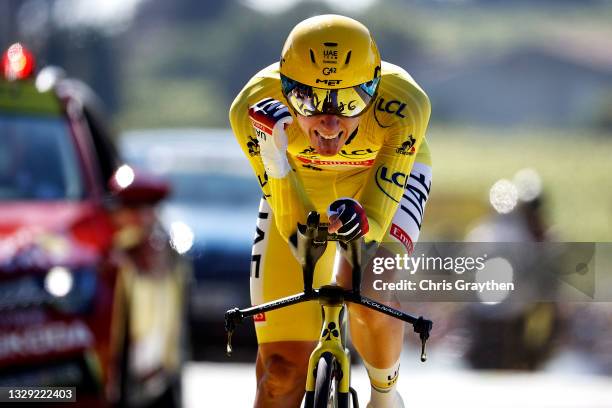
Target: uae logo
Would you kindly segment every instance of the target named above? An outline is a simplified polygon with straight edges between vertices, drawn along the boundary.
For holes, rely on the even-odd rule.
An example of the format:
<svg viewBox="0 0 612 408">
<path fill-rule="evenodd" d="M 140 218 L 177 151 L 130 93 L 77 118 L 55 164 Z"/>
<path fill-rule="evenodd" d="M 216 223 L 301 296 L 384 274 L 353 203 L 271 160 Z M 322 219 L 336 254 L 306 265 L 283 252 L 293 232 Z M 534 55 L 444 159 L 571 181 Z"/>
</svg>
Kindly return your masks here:
<svg viewBox="0 0 612 408">
<path fill-rule="evenodd" d="M 323 63 L 330 64 L 336 64 L 338 59 L 338 43 L 332 42 L 324 42 L 323 57 Z M 312 54 L 310 59 L 314 59 Z"/>
</svg>

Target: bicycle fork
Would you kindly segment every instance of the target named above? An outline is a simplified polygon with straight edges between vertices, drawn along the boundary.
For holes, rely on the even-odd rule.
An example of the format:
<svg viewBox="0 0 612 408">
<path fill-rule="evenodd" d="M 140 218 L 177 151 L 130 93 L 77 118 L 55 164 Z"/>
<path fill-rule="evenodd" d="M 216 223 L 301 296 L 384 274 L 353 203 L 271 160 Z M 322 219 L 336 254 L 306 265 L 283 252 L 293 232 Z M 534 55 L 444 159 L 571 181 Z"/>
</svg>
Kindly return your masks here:
<svg viewBox="0 0 612 408">
<path fill-rule="evenodd" d="M 333 375 L 337 382 L 337 392 L 334 398 L 337 396 L 336 406 L 339 408 L 348 408 L 350 385 L 350 351 L 343 345 L 343 336 L 346 335 L 342 330 L 341 314 L 345 306 L 342 302 L 339 303 L 331 302 L 327 299 L 322 298 L 321 300 L 324 318 L 319 342 L 309 358 L 306 386 L 305 404 L 303 408 L 312 408 L 314 405 L 314 397 L 318 362 L 322 356 L 326 353 L 334 357 L 331 361 L 333 362 Z M 356 395 L 352 396 L 356 401 Z"/>
</svg>

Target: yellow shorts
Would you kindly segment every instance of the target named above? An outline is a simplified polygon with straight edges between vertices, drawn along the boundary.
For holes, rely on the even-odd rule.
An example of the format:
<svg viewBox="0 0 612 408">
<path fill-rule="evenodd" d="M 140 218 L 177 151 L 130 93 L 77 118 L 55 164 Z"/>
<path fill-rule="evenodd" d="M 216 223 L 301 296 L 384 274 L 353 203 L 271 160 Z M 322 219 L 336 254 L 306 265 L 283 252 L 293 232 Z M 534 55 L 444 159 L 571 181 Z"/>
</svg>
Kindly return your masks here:
<svg viewBox="0 0 612 408">
<path fill-rule="evenodd" d="M 288 244 L 283 240 L 276 227 L 271 210 L 267 202 L 263 198 L 260 204 L 255 240 L 252 252 L 250 287 L 251 301 L 253 305 L 259 304 L 302 292 L 303 288 L 302 270 L 292 254 Z M 258 343 L 281 341 L 289 341 L 314 340 L 318 339 L 321 326 L 321 310 L 318 302 L 312 301 L 290 306 L 254 317 Z M 335 245 L 330 244 L 316 266 L 313 285 L 315 288 L 330 283 L 332 279 Z"/>
<path fill-rule="evenodd" d="M 303 292 L 303 280 L 301 268 L 293 256 L 288 244 L 283 240 L 276 227 L 271 209 L 267 202 L 262 199 L 260 203 L 256 233 L 252 250 L 251 274 L 250 283 L 251 303 L 255 305 Z M 258 343 L 285 341 L 316 341 L 319 337 L 322 322 L 321 310 L 318 302 L 312 301 L 290 306 L 254 317 Z M 394 243 L 393 249 L 396 253 L 399 243 L 408 250 L 412 241 L 417 241 L 426 202 L 431 184 L 431 167 L 418 164 L 419 178 L 410 181 L 405 194 L 400 202 L 384 241 Z M 330 243 L 315 269 L 313 288 L 332 283 L 336 247 L 335 243 Z"/>
</svg>

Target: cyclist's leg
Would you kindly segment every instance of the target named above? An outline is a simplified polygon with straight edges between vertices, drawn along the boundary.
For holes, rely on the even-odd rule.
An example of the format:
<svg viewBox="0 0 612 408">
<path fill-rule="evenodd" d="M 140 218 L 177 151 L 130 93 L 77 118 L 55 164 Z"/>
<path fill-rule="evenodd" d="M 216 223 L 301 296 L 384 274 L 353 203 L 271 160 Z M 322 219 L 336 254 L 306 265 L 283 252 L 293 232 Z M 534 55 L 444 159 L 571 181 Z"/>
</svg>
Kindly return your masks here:
<svg viewBox="0 0 612 408">
<path fill-rule="evenodd" d="M 403 407 L 401 396 L 395 391 L 395 384 L 399 375 L 400 356 L 403 346 L 404 322 L 359 305 L 349 303 L 349 325 L 352 343 L 363 360 L 367 370 L 371 385 L 371 396 L 368 408 L 399 408 Z M 371 274 L 366 269 L 362 283 L 363 294 L 391 307 L 399 309 L 400 305 L 395 296 L 389 293 L 373 293 L 367 288 L 371 288 Z M 350 266 L 342 259 L 339 266 L 337 279 L 340 284 L 346 288 L 350 287 Z M 377 252 L 376 256 L 392 256 L 382 248 Z M 390 273 L 385 272 L 392 280 Z"/>
<path fill-rule="evenodd" d="M 379 248 L 376 257 L 394 257 L 398 254 L 411 253 L 413 244 L 418 240 L 420 229 L 426 203 L 431 185 L 431 169 L 427 145 L 423 143 L 422 148 L 411 172 L 408 185 L 386 234 L 386 238 Z M 353 343 L 364 360 L 375 367 L 391 367 L 399 358 L 403 342 L 404 322 L 361 306 L 350 304 L 349 309 L 350 325 Z M 381 276 L 373 273 L 371 269 L 365 268 L 362 279 L 362 290 L 365 295 L 371 297 L 380 302 L 396 308 L 400 305 L 393 291 L 373 291 L 373 281 Z M 338 263 L 336 278 L 341 285 L 348 288 L 351 281 L 351 269 L 343 257 Z M 385 271 L 385 279 L 390 281 L 394 279 L 393 275 L 395 271 Z"/>
<path fill-rule="evenodd" d="M 303 398 L 309 357 L 316 344 L 312 341 L 282 341 L 259 344 L 256 366 L 257 382 L 257 389 L 255 407 L 299 407 Z"/>
<path fill-rule="evenodd" d="M 392 391 L 399 374 L 399 360 L 403 344 L 404 323 L 398 320 L 361 306 L 349 304 L 349 320 L 352 341 L 366 365 L 372 386 L 372 406 L 376 408 L 402 406 L 401 397 Z M 423 143 L 411 172 L 408 184 L 388 231 L 387 235 L 376 256 L 380 257 L 400 255 L 412 252 L 413 243 L 417 242 L 426 204 L 431 186 L 431 165 L 427 144 Z M 381 278 L 366 267 L 362 280 L 362 289 L 364 294 L 397 309 L 401 305 L 392 291 L 377 292 L 373 290 L 373 280 Z M 344 259 L 338 262 L 337 281 L 345 287 L 350 287 L 350 269 Z M 385 278 L 390 281 L 394 280 L 394 271 L 385 271 Z"/>
<path fill-rule="evenodd" d="M 349 303 L 349 325 L 352 342 L 362 358 L 373 367 L 393 367 L 398 360 L 403 346 L 404 323 L 399 320 L 362 306 Z M 362 282 L 362 290 L 363 294 L 391 307 L 399 309 L 400 305 L 393 293 L 387 292 L 371 292 L 373 272 L 365 270 Z M 351 288 L 351 268 L 343 258 L 339 263 L 337 273 L 337 282 L 345 288 Z M 375 256 L 395 256 L 383 248 L 379 248 Z M 385 272 L 390 279 L 392 273 Z"/>
<path fill-rule="evenodd" d="M 320 307 L 317 302 L 306 302 L 257 316 L 254 320 L 259 345 L 256 370 L 257 374 L 257 384 L 256 407 L 298 407 L 304 393 L 308 358 L 318 339 L 322 323 Z M 269 205 L 263 199 L 260 205 L 257 228 L 252 254 L 251 279 L 251 304 L 259 304 L 303 291 L 303 281 L 301 269 L 291 253 L 288 245 L 277 231 Z M 317 265 L 314 281 L 315 287 L 330 281 L 334 256 L 333 246 L 330 248 Z"/>
</svg>

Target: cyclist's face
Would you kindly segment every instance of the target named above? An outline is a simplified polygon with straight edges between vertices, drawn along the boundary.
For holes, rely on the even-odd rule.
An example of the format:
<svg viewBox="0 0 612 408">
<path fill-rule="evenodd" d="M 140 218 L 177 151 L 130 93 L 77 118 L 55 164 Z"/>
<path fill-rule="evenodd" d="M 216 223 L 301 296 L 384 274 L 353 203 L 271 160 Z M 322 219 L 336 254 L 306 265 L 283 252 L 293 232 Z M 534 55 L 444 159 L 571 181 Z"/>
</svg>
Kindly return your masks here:
<svg viewBox="0 0 612 408">
<path fill-rule="evenodd" d="M 307 117 L 297 114 L 297 121 L 301 129 L 309 136 L 311 146 L 315 149 L 317 153 L 323 156 L 333 156 L 339 153 L 349 137 L 357 127 L 359 125 L 360 117 L 356 117 L 350 118 L 337 115 L 328 114 L 324 114 Z"/>
</svg>

